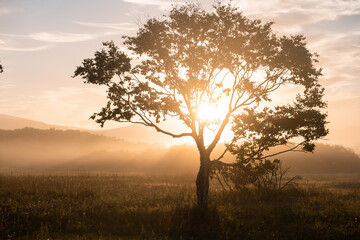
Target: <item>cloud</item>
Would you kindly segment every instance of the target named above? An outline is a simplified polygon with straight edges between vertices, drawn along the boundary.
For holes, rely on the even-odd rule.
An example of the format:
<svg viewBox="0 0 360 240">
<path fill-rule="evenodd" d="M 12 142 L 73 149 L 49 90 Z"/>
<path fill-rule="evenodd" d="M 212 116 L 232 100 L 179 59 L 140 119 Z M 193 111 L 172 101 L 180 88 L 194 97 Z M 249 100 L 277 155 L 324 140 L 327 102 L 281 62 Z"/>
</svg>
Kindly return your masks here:
<svg viewBox="0 0 360 240">
<path fill-rule="evenodd" d="M 52 46 L 50 45 L 46 45 L 34 47 L 26 48 L 16 47 L 2 46 L 2 44 L 0 44 L 0 50 L 3 51 L 9 51 L 26 52 L 31 52 L 45 50 L 50 48 Z"/>
<path fill-rule="evenodd" d="M 360 46 L 356 44 L 358 43 L 359 35 L 355 33 L 350 34 L 324 34 L 322 38 L 310 45 L 312 49 L 316 49 L 316 50 L 320 55 L 320 62 L 326 66 L 326 72 L 331 75 L 347 72 L 353 78 L 359 77 L 360 71 L 358 67 L 360 60 Z"/>
<path fill-rule="evenodd" d="M 95 37 L 89 34 L 81 34 L 67 33 L 63 33 L 61 32 L 55 33 L 39 32 L 37 33 L 33 33 L 28 35 L 28 37 L 34 40 L 43 41 L 43 42 L 60 43 L 80 42 L 94 39 Z"/>
<path fill-rule="evenodd" d="M 310 0 L 304 0 L 295 4 L 293 1 L 287 0 L 269 0 L 265 2 L 263 1 L 244 0 L 239 3 L 234 3 L 247 14 L 261 14 L 267 16 L 277 17 L 287 13 L 295 13 L 307 15 L 313 15 L 314 19 L 323 20 L 335 20 L 338 16 L 358 14 L 360 11 L 360 0 L 355 0 L 351 1 L 345 0 L 330 0 L 326 1 Z M 300 18 L 299 21 L 303 21 Z"/>
<path fill-rule="evenodd" d="M 89 22 L 75 21 L 75 23 L 80 25 L 85 26 L 99 28 L 107 28 L 116 30 L 129 31 L 136 30 L 137 28 L 138 27 L 134 24 L 128 23 L 97 23 Z"/>
<path fill-rule="evenodd" d="M 178 4 L 183 4 L 186 2 L 184 1 L 171 1 L 153 0 L 123 0 L 123 2 L 129 3 L 140 6 L 153 6 L 158 8 L 162 10 L 166 10 L 170 8 L 171 8 L 171 6 Z M 130 16 L 132 16 L 128 13 L 125 13 L 125 15 Z"/>
<path fill-rule="evenodd" d="M 5 41 L 0 39 L 0 51 L 8 51 L 25 52 L 31 52 L 45 50 L 51 47 L 51 45 L 46 45 L 31 47 L 15 47 L 10 45 Z M 1 34 L 1 35 L 9 37 L 14 37 L 11 35 Z"/>
<path fill-rule="evenodd" d="M 348 0 L 329 0 L 325 1 L 311 0 L 306 0 L 294 3 L 293 1 L 287 0 L 274 0 L 262 1 L 245 0 L 233 3 L 248 16 L 277 22 L 276 26 L 282 31 L 287 32 L 302 31 L 304 26 L 317 23 L 323 21 L 332 21 L 337 19 L 342 16 L 346 16 L 358 14 L 360 13 L 360 0 L 346 1 Z"/>
<path fill-rule="evenodd" d="M 360 70 L 358 67 L 360 63 L 360 46 L 357 45 L 359 37 L 355 32 L 350 34 L 325 34 L 311 45 L 311 49 L 315 50 L 320 54 L 319 61 L 320 59 L 319 66 L 323 68 L 323 75 L 321 78 L 321 83 L 326 87 L 326 97 L 329 99 L 340 99 L 347 98 L 350 96 L 358 96 L 358 89 L 360 89 Z"/>
<path fill-rule="evenodd" d="M 171 6 L 172 3 L 173 5 L 173 2 L 164 1 L 158 0 L 123 0 L 123 2 L 132 3 L 142 5 L 146 5 L 163 6 Z"/>
<path fill-rule="evenodd" d="M 24 38 L 33 40 L 38 41 L 50 43 L 71 43 L 88 41 L 96 39 L 101 37 L 114 35 L 118 35 L 124 33 L 123 32 L 119 31 L 110 31 L 98 33 L 90 34 L 67 33 L 63 32 L 36 32 L 25 35 L 17 34 L 6 34 L 0 33 L 0 35 L 10 38 Z M 30 48 L 18 48 L 5 46 L 4 41 L 0 39 L 0 50 L 17 51 L 36 51 L 46 49 L 50 47 L 50 45 L 43 46 Z"/>
</svg>

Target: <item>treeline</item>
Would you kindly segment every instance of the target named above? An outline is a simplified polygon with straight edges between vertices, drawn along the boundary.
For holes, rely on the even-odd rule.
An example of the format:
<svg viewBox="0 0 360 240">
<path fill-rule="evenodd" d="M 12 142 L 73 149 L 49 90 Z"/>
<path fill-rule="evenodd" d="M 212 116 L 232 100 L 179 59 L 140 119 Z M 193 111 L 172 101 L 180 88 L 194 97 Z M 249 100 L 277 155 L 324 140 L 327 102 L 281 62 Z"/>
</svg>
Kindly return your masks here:
<svg viewBox="0 0 360 240">
<path fill-rule="evenodd" d="M 199 166 L 198 153 L 194 145 L 176 145 L 168 148 L 153 144 L 129 141 L 73 130 L 60 130 L 52 129 L 44 130 L 28 128 L 13 130 L 0 130 L 0 168 L 5 169 L 38 170 L 47 171 L 45 170 L 98 171 L 147 172 L 171 173 L 182 172 L 188 172 L 195 173 Z M 350 149 L 336 145 L 318 144 L 314 154 L 293 152 L 278 156 L 283 162 L 284 167 L 290 167 L 289 174 L 331 174 L 358 173 L 360 169 L 360 157 Z M 219 146 L 211 158 L 216 158 L 222 153 L 224 146 Z M 226 155 L 225 160 L 230 161 L 234 158 L 230 155 Z"/>
<path fill-rule="evenodd" d="M 278 158 L 283 160 L 284 164 L 290 168 L 290 172 L 294 173 L 305 174 L 330 174 L 353 173 L 360 173 L 360 157 L 353 150 L 339 145 L 317 144 L 314 153 L 308 153 L 306 154 L 294 152 L 286 154 Z"/>
</svg>

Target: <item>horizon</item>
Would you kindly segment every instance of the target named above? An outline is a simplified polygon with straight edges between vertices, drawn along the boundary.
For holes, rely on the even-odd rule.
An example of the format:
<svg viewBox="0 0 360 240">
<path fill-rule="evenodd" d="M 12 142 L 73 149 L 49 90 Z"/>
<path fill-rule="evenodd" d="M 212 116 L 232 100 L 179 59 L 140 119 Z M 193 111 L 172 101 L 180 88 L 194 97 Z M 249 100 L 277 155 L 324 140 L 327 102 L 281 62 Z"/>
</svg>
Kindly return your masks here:
<svg viewBox="0 0 360 240">
<path fill-rule="evenodd" d="M 199 166 L 197 149 L 194 144 L 186 144 L 166 146 L 162 143 L 157 144 L 150 141 L 145 137 L 142 142 L 132 139 L 114 138 L 103 133 L 88 132 L 71 129 L 46 129 L 24 128 L 13 130 L 0 130 L 0 174 L 5 174 L 13 172 L 26 172 L 30 174 L 41 172 L 47 174 L 51 172 L 66 173 L 70 171 L 76 173 L 87 172 L 91 173 L 96 172 L 131 172 L 141 174 L 145 173 L 150 174 L 158 173 L 167 174 L 177 174 L 181 173 L 194 174 Z M 290 168 L 289 175 L 299 174 L 303 175 L 320 174 L 338 174 L 350 176 L 360 171 L 360 155 L 349 149 L 339 145 L 323 144 L 319 143 L 313 154 L 309 153 L 291 152 L 285 153 L 280 156 L 284 169 Z M 225 145 L 220 143 L 214 152 L 214 156 L 220 155 Z M 234 162 L 235 155 L 228 154 L 224 156 L 224 162 Z M 270 154 L 284 149 L 281 145 L 269 150 Z M 21 151 L 18 150 L 21 145 Z"/>
<path fill-rule="evenodd" d="M 35 126 L 31 123 L 24 125 L 23 123 L 17 124 L 20 127 L 14 127 L 0 128 L 0 130 L 21 130 L 25 128 L 30 128 L 38 130 L 48 130 L 52 129 L 62 131 L 78 131 L 95 135 L 103 136 L 113 138 L 111 137 L 115 137 L 115 139 L 125 141 L 131 143 L 136 143 L 140 142 L 148 144 L 158 145 L 163 147 L 168 148 L 187 145 L 196 147 L 195 143 L 191 141 L 187 141 L 184 139 L 180 140 L 176 140 L 155 131 L 154 129 L 134 124 L 125 125 L 113 128 L 99 129 L 84 128 L 80 128 L 72 126 L 64 125 L 55 125 L 40 121 L 36 121 L 29 119 L 0 113 L 0 124 L 2 121 L 1 117 L 5 115 L 6 117 L 15 118 L 31 122 L 33 121 L 45 125 L 43 129 Z M 118 130 L 133 131 L 137 133 L 135 135 L 139 134 L 138 131 L 143 131 L 145 130 L 148 136 L 146 136 L 152 140 L 136 141 L 133 135 L 126 137 L 121 132 L 120 135 L 116 131 Z M 327 145 L 331 147 L 343 147 L 347 150 L 352 151 L 358 156 L 360 157 L 360 149 L 353 148 L 342 144 L 334 144 L 324 141 L 322 141 L 315 145 L 322 144 Z M 220 141 L 221 147 L 226 141 Z M 137 131 L 137 126 L 144 129 L 138 130 Z M 154 139 L 154 135 L 156 136 Z M 315 151 L 316 153 L 316 146 Z"/>
</svg>

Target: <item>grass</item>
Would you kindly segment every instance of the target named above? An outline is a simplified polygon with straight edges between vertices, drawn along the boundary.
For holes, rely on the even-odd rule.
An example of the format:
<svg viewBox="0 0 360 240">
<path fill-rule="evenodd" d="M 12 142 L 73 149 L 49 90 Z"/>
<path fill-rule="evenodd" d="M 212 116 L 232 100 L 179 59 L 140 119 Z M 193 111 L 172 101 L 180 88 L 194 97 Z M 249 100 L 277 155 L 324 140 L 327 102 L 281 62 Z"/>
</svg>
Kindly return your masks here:
<svg viewBox="0 0 360 240">
<path fill-rule="evenodd" d="M 314 184 L 281 192 L 271 192 L 266 196 L 261 196 L 254 191 L 244 193 L 219 191 L 216 187 L 211 188 L 209 210 L 206 214 L 195 209 L 195 200 L 194 176 L 109 175 L 57 176 L 34 175 L 18 176 L 0 175 L 0 239 L 360 239 L 360 201 L 359 182 L 347 181 L 325 182 L 318 187 Z"/>
</svg>

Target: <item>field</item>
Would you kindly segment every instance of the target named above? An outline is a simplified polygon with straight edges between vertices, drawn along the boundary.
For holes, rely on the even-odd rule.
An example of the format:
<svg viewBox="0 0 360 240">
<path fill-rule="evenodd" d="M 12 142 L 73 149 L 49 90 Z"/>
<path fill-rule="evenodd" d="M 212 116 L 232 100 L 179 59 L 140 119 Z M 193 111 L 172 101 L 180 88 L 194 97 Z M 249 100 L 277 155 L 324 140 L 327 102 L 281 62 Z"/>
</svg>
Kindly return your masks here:
<svg viewBox="0 0 360 240">
<path fill-rule="evenodd" d="M 0 179 L 0 239 L 360 239 L 360 179 L 326 176 L 319 177 L 309 176 L 300 181 L 299 187 L 281 192 L 272 192 L 263 197 L 254 191 L 244 192 L 223 192 L 213 183 L 210 194 L 210 206 L 207 213 L 199 212 L 195 207 L 194 175 L 146 175 L 124 174 L 120 175 L 106 174 L 68 174 L 64 175 L 44 174 L 33 175 L 17 174 L 1 174 Z"/>
</svg>

